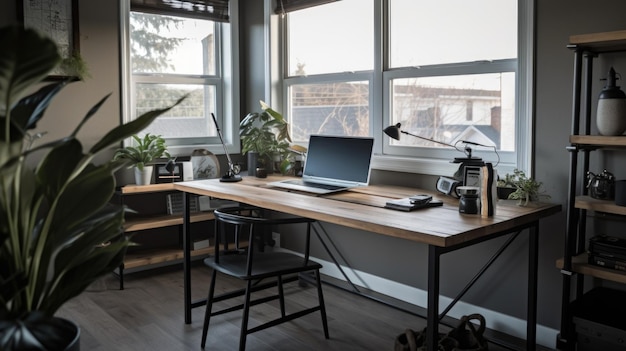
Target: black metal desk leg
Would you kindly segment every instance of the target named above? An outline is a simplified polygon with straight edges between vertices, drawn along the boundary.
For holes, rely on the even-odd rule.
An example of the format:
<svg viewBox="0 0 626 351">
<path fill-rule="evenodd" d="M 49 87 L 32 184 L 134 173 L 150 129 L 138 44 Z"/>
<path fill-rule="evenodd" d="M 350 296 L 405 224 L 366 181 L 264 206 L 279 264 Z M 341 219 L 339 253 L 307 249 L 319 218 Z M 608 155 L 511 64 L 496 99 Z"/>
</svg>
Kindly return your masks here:
<svg viewBox="0 0 626 351">
<path fill-rule="evenodd" d="M 536 349 L 536 336 L 537 314 L 537 302 L 538 270 L 538 222 L 534 222 L 532 226 L 529 227 L 529 243 L 528 272 L 527 321 L 527 343 L 526 350 L 533 351 Z"/>
<path fill-rule="evenodd" d="M 428 280 L 427 325 L 427 337 L 426 341 L 429 351 L 437 351 L 439 320 L 438 316 L 439 298 L 440 266 L 440 257 L 441 253 L 439 247 L 433 245 L 429 245 L 428 250 Z"/>
<path fill-rule="evenodd" d="M 190 251 L 191 245 L 191 236 L 190 213 L 189 208 L 190 202 L 188 193 L 183 192 L 183 245 L 184 261 L 183 259 L 184 279 L 184 306 L 185 324 L 191 324 L 191 308 L 192 310 L 191 301 L 191 255 Z"/>
</svg>

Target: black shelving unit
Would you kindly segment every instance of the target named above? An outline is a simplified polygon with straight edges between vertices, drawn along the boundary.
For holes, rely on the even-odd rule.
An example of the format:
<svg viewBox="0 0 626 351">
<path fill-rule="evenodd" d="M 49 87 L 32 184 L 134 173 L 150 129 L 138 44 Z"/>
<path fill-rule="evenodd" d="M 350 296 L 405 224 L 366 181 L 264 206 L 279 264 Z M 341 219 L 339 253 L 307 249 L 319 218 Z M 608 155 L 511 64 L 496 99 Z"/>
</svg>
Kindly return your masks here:
<svg viewBox="0 0 626 351">
<path fill-rule="evenodd" d="M 585 176 L 589 170 L 589 162 L 593 151 L 608 148 L 626 148 L 626 136 L 603 136 L 591 134 L 592 112 L 591 113 L 592 97 L 597 96 L 592 91 L 594 59 L 600 55 L 615 52 L 626 51 L 626 31 L 621 31 L 587 34 L 571 36 L 568 47 L 574 54 L 572 124 L 570 144 L 567 148 L 570 158 L 567 212 L 567 225 L 563 258 L 557 261 L 557 267 L 561 269 L 563 279 L 561 329 L 557 339 L 557 348 L 561 350 L 574 350 L 576 346 L 576 336 L 572 313 L 572 302 L 583 295 L 584 277 L 587 276 L 626 284 L 626 273 L 596 266 L 587 263 L 586 245 L 587 241 L 586 222 L 588 211 L 601 212 L 626 217 L 626 207 L 616 206 L 613 201 L 598 200 L 588 196 L 585 184 Z"/>
</svg>

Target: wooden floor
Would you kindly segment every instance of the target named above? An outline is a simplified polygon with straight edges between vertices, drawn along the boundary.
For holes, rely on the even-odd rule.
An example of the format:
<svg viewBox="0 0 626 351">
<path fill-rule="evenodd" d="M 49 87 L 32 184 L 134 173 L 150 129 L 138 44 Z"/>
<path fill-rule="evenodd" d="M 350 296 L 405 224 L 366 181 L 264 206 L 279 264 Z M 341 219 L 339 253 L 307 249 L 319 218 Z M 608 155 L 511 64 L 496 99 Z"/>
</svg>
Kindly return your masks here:
<svg viewBox="0 0 626 351">
<path fill-rule="evenodd" d="M 81 328 L 81 350 L 97 351 L 102 350 L 201 350 L 200 345 L 204 307 L 195 308 L 192 313 L 192 324 L 185 324 L 183 314 L 183 283 L 181 267 L 170 267 L 125 275 L 125 290 L 120 290 L 117 278 L 112 275 L 103 278 L 92 285 L 81 295 L 69 301 L 56 315 L 75 321 Z M 421 318 L 325 284 L 323 288 L 327 309 L 330 339 L 324 339 L 319 312 L 248 336 L 247 350 L 326 350 L 393 350 L 395 336 L 407 329 L 421 330 L 426 322 Z M 234 312 L 212 318 L 207 341 L 207 350 L 237 350 L 241 312 Z M 294 282 L 286 291 L 289 301 L 287 307 L 312 306 L 316 301 L 316 292 L 313 286 L 301 287 Z M 193 300 L 206 296 L 210 277 L 210 269 L 197 264 L 192 271 Z M 250 318 L 252 325 L 278 314 L 277 302 L 253 307 Z M 238 283 L 223 276 L 218 276 L 218 289 Z M 504 350 L 505 348 L 490 344 L 490 351 Z"/>
</svg>

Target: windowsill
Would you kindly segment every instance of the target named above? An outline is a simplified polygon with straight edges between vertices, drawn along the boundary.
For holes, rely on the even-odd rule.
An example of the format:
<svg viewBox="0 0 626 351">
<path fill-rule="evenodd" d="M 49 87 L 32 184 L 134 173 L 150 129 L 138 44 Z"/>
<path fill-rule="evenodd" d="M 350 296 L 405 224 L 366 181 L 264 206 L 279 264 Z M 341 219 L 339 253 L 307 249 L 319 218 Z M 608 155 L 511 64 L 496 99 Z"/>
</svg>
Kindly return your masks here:
<svg viewBox="0 0 626 351">
<path fill-rule="evenodd" d="M 439 159 L 435 159 L 408 157 L 381 155 L 374 155 L 372 161 L 372 169 L 429 175 L 452 177 L 458 171 L 460 164 L 445 160 Z M 511 173 L 515 166 L 501 163 L 495 167 L 498 169 L 498 174 L 502 174 Z"/>
<path fill-rule="evenodd" d="M 402 172 L 420 174 L 447 176 L 452 177 L 459 167 L 459 164 L 453 163 L 449 161 L 434 159 L 416 158 L 395 156 L 379 155 L 374 155 L 372 161 L 372 168 L 381 170 Z"/>
</svg>

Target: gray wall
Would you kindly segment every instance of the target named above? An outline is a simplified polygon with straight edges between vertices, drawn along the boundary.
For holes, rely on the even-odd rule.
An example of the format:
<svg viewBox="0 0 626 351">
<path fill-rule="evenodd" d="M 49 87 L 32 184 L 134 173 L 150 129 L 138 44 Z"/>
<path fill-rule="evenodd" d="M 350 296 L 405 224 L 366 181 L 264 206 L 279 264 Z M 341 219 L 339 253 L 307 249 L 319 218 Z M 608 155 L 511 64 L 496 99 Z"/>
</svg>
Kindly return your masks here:
<svg viewBox="0 0 626 351">
<path fill-rule="evenodd" d="M 568 173 L 568 154 L 565 149 L 570 132 L 572 67 L 573 55 L 565 47 L 571 34 L 617 30 L 624 29 L 626 2 L 618 0 L 539 0 L 537 6 L 535 140 L 533 153 L 537 179 L 543 182 L 553 201 L 565 205 Z M 48 131 L 50 138 L 66 135 L 93 104 L 108 93 L 113 93 L 97 117 L 81 135 L 87 145 L 93 144 L 103 131 L 120 122 L 120 91 L 118 2 L 79 0 L 80 13 L 81 51 L 90 68 L 91 78 L 69 87 L 56 99 L 39 129 Z M 420 288 L 425 288 L 426 247 L 422 245 L 412 244 L 400 240 L 333 226 L 327 227 L 349 262 L 357 269 Z M 525 294 L 526 241 L 520 240 L 498 260 L 498 264 L 488 271 L 484 279 L 467 296 L 466 301 L 515 317 L 525 319 L 525 304 L 510 301 L 523 301 Z M 539 324 L 559 329 L 561 276 L 555 266 L 555 260 L 561 256 L 566 213 L 562 213 L 541 222 L 539 289 Z M 263 47 L 258 44 L 262 35 L 262 2 L 257 0 L 244 0 L 241 5 L 242 41 L 242 112 L 258 110 L 258 100 L 266 98 Z M 447 256 L 443 260 L 442 294 L 450 296 L 494 250 L 497 242 L 481 244 Z M 428 187 L 434 185 L 434 178 L 382 171 L 374 171 L 373 182 L 412 185 Z M 0 5 L 0 24 L 15 22 L 14 1 L 2 1 Z M 607 61 L 603 57 L 597 77 L 603 76 L 609 64 L 614 65 L 617 71 L 626 74 L 626 61 L 620 56 Z M 619 178 L 626 178 L 626 172 L 609 157 L 604 157 L 595 167 L 612 166 Z"/>
</svg>

